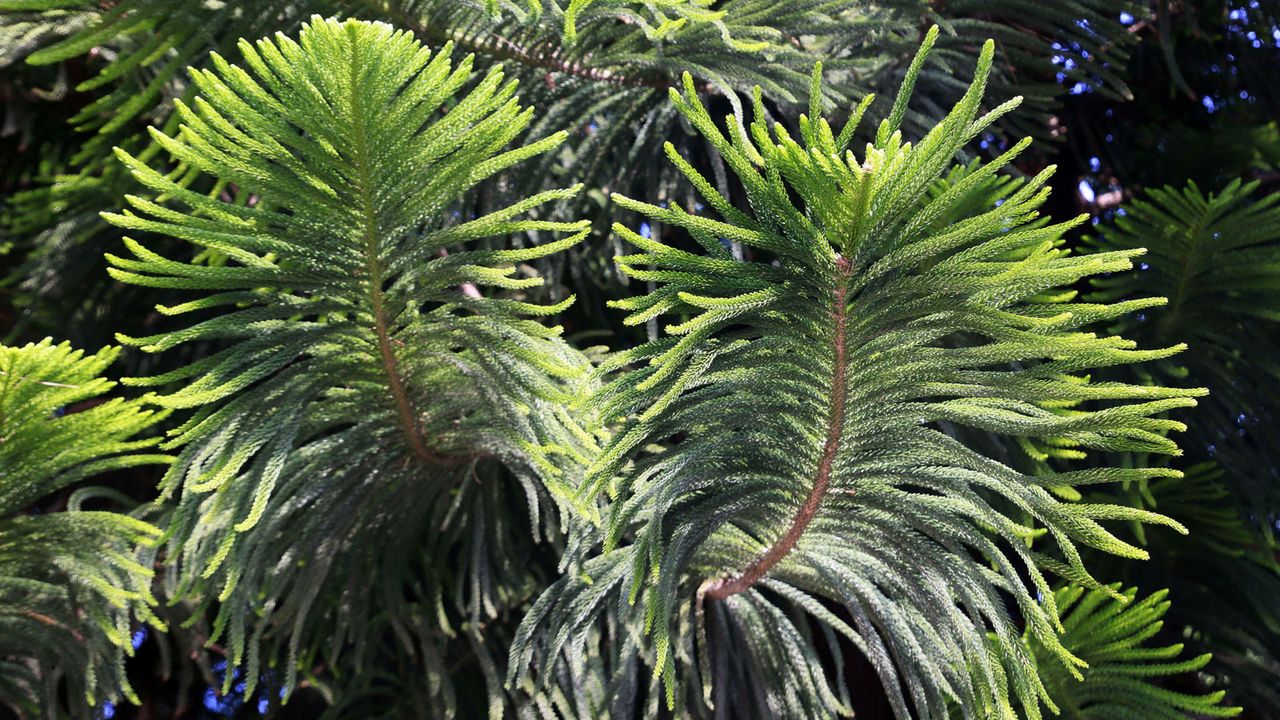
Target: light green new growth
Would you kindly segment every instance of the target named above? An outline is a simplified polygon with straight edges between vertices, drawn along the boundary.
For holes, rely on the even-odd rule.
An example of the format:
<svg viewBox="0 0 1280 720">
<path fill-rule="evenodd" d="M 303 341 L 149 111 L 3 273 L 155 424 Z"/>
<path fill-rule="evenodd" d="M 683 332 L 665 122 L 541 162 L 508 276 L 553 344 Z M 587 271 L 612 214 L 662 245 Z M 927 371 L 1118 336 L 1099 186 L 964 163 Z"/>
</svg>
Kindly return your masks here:
<svg viewBox="0 0 1280 720">
<path fill-rule="evenodd" d="M 947 116 L 915 144 L 904 141 L 894 112 L 859 156 L 822 117 L 799 117 L 799 139 L 768 123 L 759 91 L 749 128 L 727 117 L 727 134 L 708 114 L 690 77 L 671 100 L 741 181 L 751 211 L 738 210 L 669 146 L 668 155 L 719 218 L 615 196 L 615 202 L 678 231 L 681 247 L 614 226 L 639 252 L 616 258 L 625 273 L 657 289 L 616 303 L 633 323 L 665 318 L 664 336 L 607 361 L 607 382 L 589 403 L 604 422 L 622 425 L 591 466 L 582 494 L 614 497 L 604 553 L 585 561 L 590 582 L 565 577 L 531 609 L 513 650 L 511 674 L 551 678 L 561 655 L 579 657 L 596 616 L 614 603 L 624 625 L 650 637 L 646 656 L 665 681 L 668 701 L 736 717 L 820 717 L 851 714 L 837 634 L 873 663 L 898 717 L 943 718 L 956 706 L 965 718 L 1037 718 L 1054 705 L 1004 604 L 1009 597 L 1048 656 L 1072 673 L 1085 665 L 1057 638 L 1062 629 L 1047 573 L 1099 588 L 1079 557 L 1078 544 L 1139 560 L 1147 553 L 1113 536 L 1099 521 L 1175 523 L 1156 514 L 1117 505 L 1062 502 L 1047 489 L 1178 475 L 1173 469 L 1103 467 L 1028 475 L 956 439 L 961 426 L 1016 439 L 1069 444 L 1081 451 L 1178 453 L 1168 433 L 1185 429 L 1166 413 L 1192 405 L 1202 390 L 1090 381 L 1090 369 L 1167 358 L 1183 346 L 1139 350 L 1130 340 L 1082 329 L 1163 302 L 1147 298 L 1109 305 L 1079 302 L 1064 288 L 1090 276 L 1129 270 L 1139 249 L 1073 257 L 1059 248 L 1061 234 L 1085 218 L 1052 225 L 1037 220 L 1052 167 L 1021 185 L 1000 203 L 955 216 L 970 191 L 1022 152 L 1026 140 L 937 194 L 926 191 L 953 166 L 957 152 L 1019 101 L 980 111 L 994 46 L 988 41 L 978 61 L 975 83 Z M 904 108 L 922 61 L 913 63 L 895 108 Z M 1043 532 L 1050 543 L 1033 552 L 1025 540 Z M 816 647 L 824 637 L 836 660 L 823 660 Z M 747 260 L 733 259 L 729 242 L 746 247 Z"/>
<path fill-rule="evenodd" d="M 200 96 L 177 107 L 183 126 L 174 138 L 154 130 L 154 139 L 181 164 L 166 176 L 121 150 L 120 158 L 157 198 L 129 197 L 130 211 L 105 217 L 122 228 L 180 238 L 200 250 L 192 262 L 170 260 L 127 238 L 132 258 L 109 255 L 112 276 L 133 284 L 198 291 L 192 300 L 160 312 L 198 318 L 185 329 L 122 341 L 156 353 L 190 342 L 212 342 L 222 349 L 178 370 L 132 383 L 178 388 L 155 399 L 162 407 L 196 410 L 167 440 L 182 452 L 163 481 L 164 493 L 180 495 L 168 531 L 168 591 L 173 598 L 220 604 L 211 642 L 226 636 L 231 664 L 244 664 L 251 693 L 265 647 L 293 686 L 298 649 L 362 637 L 375 616 L 426 633 L 425 649 L 467 622 L 470 631 L 517 599 L 525 569 L 513 565 L 519 528 L 492 520 L 514 538 L 455 531 L 485 526 L 478 477 L 495 462 L 515 473 L 537 537 L 541 503 L 571 494 L 577 481 L 570 474 L 594 444 L 562 407 L 585 379 L 586 360 L 537 319 L 561 312 L 573 299 L 547 306 L 527 302 L 521 292 L 542 283 L 521 264 L 573 245 L 585 234 L 586 224 L 523 218 L 578 189 L 545 191 L 478 218 L 452 220 L 458 199 L 486 179 L 561 143 L 564 133 L 506 149 L 527 127 L 533 110 L 521 106 L 500 68 L 475 79 L 470 56 L 455 65 L 448 46 L 435 53 L 387 24 L 313 19 L 298 37 L 240 43 L 241 66 L 215 56 L 212 70 L 191 73 Z M 481 238 L 517 238 L 534 230 L 566 236 L 543 245 L 496 249 Z M 403 594 L 406 583 L 425 588 L 424 605 L 436 622 L 420 623 Z M 213 191 L 200 194 L 187 187 L 201 173 L 219 180 Z M 448 688 L 435 688 L 442 708 L 453 703 Z M 454 567 L 452 552 L 474 560 Z M 442 597 L 456 583 L 471 590 Z"/>
<path fill-rule="evenodd" d="M 1061 708 L 1063 720 L 1161 720 L 1169 718 L 1235 717 L 1243 711 L 1238 707 L 1223 706 L 1224 689 L 1195 695 L 1158 687 L 1152 680 L 1198 671 L 1210 661 L 1209 654 L 1178 660 L 1184 646 L 1180 643 L 1162 647 L 1149 647 L 1147 641 L 1161 630 L 1163 617 L 1171 605 L 1163 589 L 1137 601 L 1137 591 L 1114 584 L 1102 589 L 1088 590 L 1074 586 L 1064 587 L 1055 592 L 1055 602 L 1061 614 L 1064 630 L 1060 642 L 1088 665 L 1081 680 L 1061 671 L 1053 656 L 1033 639 L 1027 638 L 1049 692 Z"/>
<path fill-rule="evenodd" d="M 134 401 L 102 397 L 116 385 L 100 376 L 119 354 L 115 347 L 90 355 L 47 340 L 21 347 L 0 346 L 0 700 L 32 716 L 61 717 L 60 682 L 65 678 L 71 716 L 88 718 L 95 702 L 124 696 L 138 702 L 124 675 L 124 657 L 134 652 L 130 640 L 135 620 L 162 626 L 149 609 L 155 602 L 150 588 L 153 569 L 134 553 L 140 545 L 153 545 L 161 531 L 144 522 L 117 512 L 79 509 L 84 500 L 111 494 L 96 488 L 71 488 L 106 471 L 169 461 L 169 456 L 146 452 L 157 440 L 137 437 L 160 418 Z M 40 514 L 29 510 L 61 491 L 69 492 L 65 510 Z"/>
</svg>

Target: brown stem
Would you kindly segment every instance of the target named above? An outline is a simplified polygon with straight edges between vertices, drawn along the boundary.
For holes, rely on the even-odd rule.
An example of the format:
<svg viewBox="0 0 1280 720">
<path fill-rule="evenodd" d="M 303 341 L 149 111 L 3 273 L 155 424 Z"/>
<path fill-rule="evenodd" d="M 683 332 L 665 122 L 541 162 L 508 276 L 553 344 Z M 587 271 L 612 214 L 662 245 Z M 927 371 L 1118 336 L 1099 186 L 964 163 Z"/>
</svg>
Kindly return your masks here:
<svg viewBox="0 0 1280 720">
<path fill-rule="evenodd" d="M 357 95 L 359 84 L 356 65 L 353 58 L 351 69 L 353 121 L 353 161 L 357 168 L 356 186 L 358 190 L 366 258 L 366 271 L 369 277 L 370 304 L 380 357 L 405 438 L 413 454 L 421 459 L 435 463 L 445 461 L 426 447 L 417 419 L 417 414 L 407 393 L 393 348 L 388 324 L 382 285 L 384 281 L 380 260 L 379 229 L 371 188 L 369 143 L 363 118 L 363 109 L 359 107 Z"/>
<path fill-rule="evenodd" d="M 834 327 L 831 402 L 828 415 L 826 438 L 812 488 L 804 503 L 796 512 L 783 536 L 749 565 L 734 576 L 707 580 L 699 590 L 699 596 L 722 600 L 746 590 L 763 577 L 794 548 L 815 516 L 830 486 L 832 468 L 841 443 L 846 412 L 846 354 L 847 286 L 853 265 L 845 258 L 837 256 L 838 273 L 834 290 L 832 316 Z"/>
<path fill-rule="evenodd" d="M 473 52 L 485 54 L 500 60 L 513 60 L 527 66 L 540 68 L 594 82 L 627 87 L 641 87 L 662 90 L 676 84 L 673 78 L 665 74 L 633 75 L 584 64 L 584 60 L 565 58 L 556 50 L 540 52 L 523 47 L 502 37 L 493 34 L 483 38 L 456 34 L 428 26 L 405 11 L 386 3 L 373 3 L 379 11 L 395 16 L 396 21 L 420 38 L 438 42 L 451 41 L 457 46 Z M 709 83 L 700 83 L 700 91 L 707 92 L 713 89 Z M 365 0 L 366 4 L 370 4 L 372 0 Z"/>
<path fill-rule="evenodd" d="M 18 612 L 27 618 L 47 626 L 68 631 L 79 643 L 84 641 L 83 635 L 74 628 L 67 626 L 53 618 L 49 616 L 30 609 L 24 609 Z"/>
</svg>

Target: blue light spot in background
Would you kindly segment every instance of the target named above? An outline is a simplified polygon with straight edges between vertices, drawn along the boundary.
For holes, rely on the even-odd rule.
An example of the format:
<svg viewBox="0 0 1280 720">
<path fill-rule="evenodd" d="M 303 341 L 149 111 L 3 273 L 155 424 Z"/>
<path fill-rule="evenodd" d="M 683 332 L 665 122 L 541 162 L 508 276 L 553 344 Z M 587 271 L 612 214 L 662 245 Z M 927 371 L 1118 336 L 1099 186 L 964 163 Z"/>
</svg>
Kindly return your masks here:
<svg viewBox="0 0 1280 720">
<path fill-rule="evenodd" d="M 1090 88 L 1086 82 L 1076 82 L 1069 90 L 1069 94 L 1076 95 L 1083 94 L 1090 91 Z"/>
<path fill-rule="evenodd" d="M 264 715 L 267 713 L 269 705 L 268 699 L 264 698 L 259 700 L 257 707 L 258 713 Z"/>
<path fill-rule="evenodd" d="M 225 695 L 220 694 L 219 689 L 226 675 L 227 663 L 225 659 L 215 662 L 212 666 L 216 680 L 215 686 L 206 687 L 203 697 L 203 705 L 208 711 L 227 717 L 233 717 L 238 713 L 245 703 L 243 692 L 246 686 L 244 681 L 240 679 L 240 673 L 237 669 L 230 675 L 234 683 L 233 690 Z"/>
<path fill-rule="evenodd" d="M 224 709 L 223 703 L 214 687 L 208 687 L 205 691 L 203 699 L 203 703 L 205 708 L 213 712 L 222 713 Z"/>
<path fill-rule="evenodd" d="M 639 235 L 642 237 L 647 239 L 651 237 L 651 225 L 647 222 L 642 222 L 639 227 Z"/>
<path fill-rule="evenodd" d="M 96 716 L 102 720 L 110 720 L 114 718 L 116 707 L 114 703 L 110 701 L 105 701 L 100 707 Z"/>
<path fill-rule="evenodd" d="M 1119 16 L 1119 22 L 1122 24 L 1127 26 L 1132 24 L 1135 20 L 1133 15 L 1127 12 L 1122 11 Z"/>
<path fill-rule="evenodd" d="M 1099 157 L 1094 156 L 1089 158 L 1089 162 L 1090 170 L 1095 173 L 1099 172 L 1101 165 Z"/>
<path fill-rule="evenodd" d="M 136 650 L 146 641 L 148 634 L 147 628 L 143 627 L 135 631 L 132 635 L 131 639 L 132 647 Z"/>
<path fill-rule="evenodd" d="M 1078 185 L 1078 192 L 1085 202 L 1092 203 L 1096 200 L 1096 195 L 1093 189 L 1087 180 L 1081 180 Z"/>
<path fill-rule="evenodd" d="M 1150 266 L 1145 262 L 1141 262 L 1143 263 L 1139 263 L 1139 270 L 1144 271 L 1148 270 Z"/>
</svg>

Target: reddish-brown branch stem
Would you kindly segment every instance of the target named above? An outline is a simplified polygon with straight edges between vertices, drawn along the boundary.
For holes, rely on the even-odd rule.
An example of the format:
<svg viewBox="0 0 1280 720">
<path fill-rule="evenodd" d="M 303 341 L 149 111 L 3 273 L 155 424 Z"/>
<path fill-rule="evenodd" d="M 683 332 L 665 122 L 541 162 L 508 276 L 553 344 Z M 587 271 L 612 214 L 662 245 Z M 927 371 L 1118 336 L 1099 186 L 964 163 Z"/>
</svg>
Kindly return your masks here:
<svg viewBox="0 0 1280 720">
<path fill-rule="evenodd" d="M 49 616 L 30 609 L 22 609 L 20 614 L 34 621 L 47 626 L 68 631 L 79 643 L 84 641 L 82 634 L 74 628 L 69 627 Z"/>
<path fill-rule="evenodd" d="M 421 459 L 436 463 L 444 459 L 430 451 L 423 440 L 415 409 L 406 391 L 390 335 L 382 285 L 384 281 L 380 259 L 379 229 L 376 210 L 373 204 L 369 163 L 370 149 L 363 121 L 353 122 L 354 130 L 353 137 L 355 161 L 359 172 L 356 182 L 359 193 L 366 266 L 370 288 L 370 302 L 378 348 L 384 370 L 405 438 L 413 454 Z M 361 110 L 354 95 L 359 88 L 354 61 L 352 67 L 352 104 L 358 114 Z"/>
<path fill-rule="evenodd" d="M 558 73 L 593 82 L 625 87 L 635 87 L 662 90 L 677 84 L 677 80 L 665 74 L 634 75 L 584 64 L 585 60 L 566 58 L 559 51 L 559 45 L 552 46 L 543 53 L 523 47 L 503 37 L 492 35 L 479 39 L 468 36 L 458 36 L 424 25 L 420 20 L 401 10 L 383 3 L 376 3 L 378 9 L 394 16 L 399 23 L 420 38 L 437 43 L 450 40 L 457 46 L 501 60 L 513 60 L 523 65 L 544 69 L 551 73 Z M 699 83 L 702 92 L 710 91 L 713 87 L 708 83 Z"/>
<path fill-rule="evenodd" d="M 827 433 L 812 487 L 803 505 L 797 510 L 784 534 L 752 563 L 734 576 L 707 580 L 699 591 L 700 596 L 721 600 L 747 590 L 770 571 L 773 567 L 792 551 L 816 515 L 830 487 L 832 469 L 841 444 L 845 420 L 847 392 L 846 383 L 847 352 L 846 345 L 847 303 L 847 287 L 852 267 L 850 262 L 843 257 L 837 257 L 838 273 L 833 294 L 832 318 L 834 327 L 831 399 L 827 423 Z"/>
<path fill-rule="evenodd" d="M 424 445 L 418 425 L 415 411 L 405 389 L 391 342 L 387 324 L 381 289 L 376 284 L 371 294 L 376 333 L 380 354 L 391 392 L 407 442 L 415 455 L 425 460 L 436 462 L 441 460 Z M 372 280 L 380 283 L 380 279 L 375 275 Z"/>
</svg>

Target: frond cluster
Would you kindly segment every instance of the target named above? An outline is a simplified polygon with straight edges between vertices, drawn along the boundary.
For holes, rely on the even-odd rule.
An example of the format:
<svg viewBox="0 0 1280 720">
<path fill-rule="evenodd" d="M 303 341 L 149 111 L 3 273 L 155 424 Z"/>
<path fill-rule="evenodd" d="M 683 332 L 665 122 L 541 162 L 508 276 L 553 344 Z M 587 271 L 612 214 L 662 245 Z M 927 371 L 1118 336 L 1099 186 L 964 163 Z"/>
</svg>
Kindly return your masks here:
<svg viewBox="0 0 1280 720">
<path fill-rule="evenodd" d="M 0 29 L 43 44 L 25 57 L 31 63 L 47 65 L 85 57 L 92 74 L 73 88 L 96 98 L 71 119 L 84 141 L 70 150 L 67 164 L 43 179 L 65 198 L 93 191 L 91 179 L 130 182 L 109 151 L 117 144 L 145 161 L 162 156 L 138 126 L 144 122 L 174 131 L 173 101 L 195 92 L 181 72 L 187 66 L 207 68 L 209 52 L 230 53 L 239 37 L 256 37 L 264 24 L 290 34 L 311 14 L 392 22 L 433 47 L 449 42 L 476 54 L 483 69 L 502 62 L 522 82 L 527 103 L 539 111 L 529 133 L 536 138 L 569 129 L 571 152 L 548 153 L 519 178 L 515 193 L 475 192 L 470 198 L 479 214 L 496 210 L 518 197 L 559 187 L 567 176 L 603 192 L 586 194 L 572 207 L 578 212 L 607 210 L 611 190 L 633 195 L 652 189 L 673 200 L 680 187 L 679 174 L 663 164 L 647 162 L 669 140 L 730 193 L 723 166 L 662 98 L 684 71 L 693 73 L 699 86 L 746 117 L 736 98 L 759 84 L 772 111 L 803 104 L 813 63 L 825 61 L 830 72 L 824 106 L 846 108 L 853 99 L 895 87 L 920 41 L 921 7 L 916 0 L 869 4 L 837 0 L 778 2 L 771 0 L 643 0 L 254 0 L 232 3 L 179 0 L 0 0 Z M 939 49 L 920 75 L 922 102 L 899 121 L 914 135 L 923 134 L 964 91 L 968 61 L 986 37 L 997 37 L 1002 56 L 992 73 L 999 94 L 1023 93 L 1034 111 L 1001 118 L 1015 135 L 1036 128 L 1071 82 L 1085 82 L 1124 93 L 1122 80 L 1106 68 L 1121 62 L 1132 38 L 1115 20 L 1121 10 L 1139 11 L 1134 3 L 1091 0 L 1074 3 L 1072 14 L 1016 0 L 944 3 L 928 11 L 929 21 L 943 25 Z M 116 239 L 87 216 L 77 223 L 44 208 L 41 187 L 14 211 L 21 235 L 37 253 L 67 271 Z M 614 240 L 602 237 L 554 262 L 539 262 L 539 271 L 586 291 L 616 293 L 621 279 L 607 261 L 606 249 L 622 249 Z M 54 305 L 58 313 L 77 298 L 63 288 L 27 283 L 21 291 L 34 305 Z M 1057 82 L 1051 57 L 1073 52 L 1073 66 Z M 115 204 L 89 194 L 68 201 L 106 211 Z M 879 120 L 890 109 L 869 107 L 869 117 Z M 41 251 L 50 245 L 72 248 L 59 254 Z M 1052 37 L 1076 49 L 1054 49 Z"/>
<path fill-rule="evenodd" d="M 1064 646 L 1088 664 L 1081 681 L 1061 671 L 1054 658 L 1032 639 L 1030 643 L 1050 693 L 1062 707 L 1064 716 L 1084 720 L 1137 720 L 1184 717 L 1233 717 L 1243 712 L 1241 708 L 1221 705 L 1226 692 L 1220 689 L 1198 695 L 1157 687 L 1154 680 L 1196 672 L 1210 661 L 1208 653 L 1181 660 L 1182 643 L 1153 648 L 1149 640 L 1159 632 L 1170 603 L 1163 589 L 1138 600 L 1136 589 L 1110 585 L 1103 589 L 1086 590 L 1077 586 L 1066 586 L 1055 592 L 1055 602 L 1062 616 Z"/>
<path fill-rule="evenodd" d="M 1169 298 L 1169 305 L 1118 319 L 1115 330 L 1160 343 L 1176 336 L 1192 346 L 1189 353 L 1155 363 L 1144 371 L 1157 380 L 1193 377 L 1211 389 L 1210 401 L 1197 411 L 1190 444 L 1230 469 L 1237 500 L 1259 516 L 1259 523 L 1268 533 L 1276 520 L 1280 468 L 1266 466 L 1265 452 L 1280 443 L 1274 408 L 1280 407 L 1280 195 L 1257 196 L 1257 183 L 1236 181 L 1208 194 L 1193 183 L 1184 188 L 1152 189 L 1146 196 L 1126 205 L 1124 214 L 1102 228 L 1103 232 L 1087 241 L 1090 248 L 1103 252 L 1150 248 L 1137 273 L 1094 279 L 1090 298 L 1103 303 L 1155 293 Z"/>
<path fill-rule="evenodd" d="M 1232 578 L 1273 588 L 1269 599 L 1223 603 L 1223 619 L 1178 624 L 1191 647 L 1211 634 L 1231 645 L 1230 662 L 1274 662 L 1261 640 L 1280 626 L 1280 567 L 1274 556 L 1274 488 L 1263 489 L 1249 521 L 1220 502 L 1229 492 L 1251 508 L 1232 471 L 1272 438 L 1280 365 L 1244 354 L 1280 343 L 1280 208 L 1249 185 L 1153 192 L 1074 253 L 1065 240 L 1088 216 L 1055 223 L 1043 213 L 1054 167 L 1023 177 L 1007 173 L 1068 79 L 1124 96 L 1124 80 L 1110 70 L 1130 40 L 1115 14 L 1137 4 L 1076 0 L 1066 9 L 993 1 L 698 0 L 0 0 L 0 64 L 86 62 L 88 103 L 71 121 L 85 139 L 41 163 L 38 187 L 15 196 L 0 220 L 23 264 L 0 280 L 27 323 L 64 306 L 134 318 L 111 328 L 132 353 L 125 385 L 147 389 L 143 399 L 106 398 L 115 347 L 89 355 L 49 342 L 0 350 L 0 699 L 31 715 L 68 697 L 80 714 L 129 690 L 123 666 L 138 622 L 161 628 L 152 585 L 183 621 L 184 642 L 226 653 L 221 690 L 286 700 L 302 684 L 322 689 L 332 717 L 664 717 L 820 718 L 855 715 L 851 666 L 868 664 L 899 719 L 1234 716 L 1207 654 L 1155 642 L 1170 606 L 1163 590 L 1139 600 L 1128 561 L 1189 552 L 1170 540 L 1194 530 Z M 609 293 L 622 325 L 648 340 L 607 350 L 575 336 L 574 292 Z M 106 471 L 164 464 L 154 504 L 84 484 Z M 1185 417 L 1201 417 L 1188 446 L 1221 462 L 1177 465 Z M 84 290 L 101 258 L 120 288 Z M 1189 580 L 1175 591 L 1210 605 L 1216 590 Z M 1050 51 L 1079 60 L 1056 83 Z M 1165 688 L 1173 677 L 1210 684 L 1210 691 Z M 620 250 L 607 271 L 600 248 Z"/>
<path fill-rule="evenodd" d="M 102 397 L 116 385 L 100 376 L 120 352 L 114 347 L 91 355 L 48 340 L 20 347 L 0 346 L 0 701 L 34 716 L 61 717 L 60 688 L 65 684 L 73 716 L 87 717 L 96 700 L 134 695 L 125 678 L 124 658 L 134 650 L 130 642 L 135 620 L 161 625 L 148 608 L 156 602 L 150 588 L 153 569 L 135 553 L 135 547 L 155 543 L 161 530 L 128 515 L 84 507 L 100 497 L 112 500 L 114 491 L 84 486 L 83 482 L 111 470 L 169 461 L 170 457 L 150 452 L 158 438 L 141 437 L 160 417 L 135 401 Z"/>
<path fill-rule="evenodd" d="M 1074 446 L 1081 451 L 1178 452 L 1167 434 L 1184 428 L 1165 413 L 1194 405 L 1202 390 L 1089 380 L 1092 369 L 1171 357 L 1183 346 L 1139 350 L 1131 340 L 1089 332 L 1086 326 L 1163 302 L 1156 298 L 1109 304 L 1079 302 L 1061 288 L 1087 277 L 1130 269 L 1136 249 L 1076 257 L 1058 249 L 1060 233 L 1081 220 L 1051 226 L 1037 220 L 1051 168 L 1025 183 L 998 205 L 958 217 L 950 213 L 969 191 L 1027 147 L 1024 141 L 937 196 L 926 193 L 964 145 L 1016 105 L 1016 99 L 981 115 L 979 108 L 994 46 L 984 47 L 973 84 L 958 105 L 918 143 L 905 143 L 898 126 L 936 28 L 910 70 L 892 110 L 860 157 L 848 148 L 864 104 L 838 133 L 821 116 L 817 92 L 795 138 L 780 125 L 769 126 L 757 91 L 755 120 L 747 130 L 728 118 L 726 135 L 706 111 L 690 76 L 671 102 L 708 141 L 744 186 L 750 212 L 733 205 L 670 147 L 667 154 L 719 218 L 615 196 L 616 203 L 684 232 L 697 253 L 614 226 L 639 252 L 618 259 L 623 271 L 657 289 L 616 303 L 633 323 L 668 317 L 663 337 L 607 361 L 608 382 L 589 401 L 604 422 L 622 425 L 589 468 L 583 495 L 609 494 L 612 502 L 604 553 L 585 562 L 590 582 L 572 576 L 559 581 L 527 616 L 512 673 L 534 664 L 544 678 L 553 676 L 560 654 L 582 655 L 595 617 L 607 605 L 651 637 L 654 673 L 665 678 L 669 705 L 687 687 L 683 702 L 734 717 L 811 717 L 849 714 L 849 694 L 838 668 L 815 651 L 822 637 L 848 643 L 871 660 L 898 716 L 1040 717 L 1040 705 L 1056 710 L 1003 603 L 1007 592 L 1031 634 L 1070 673 L 1085 665 L 1058 637 L 1064 631 L 1047 574 L 1101 589 L 1081 562 L 1078 545 L 1134 559 L 1147 554 L 1110 533 L 1099 521 L 1123 519 L 1179 526 L 1161 515 L 1117 505 L 1062 502 L 1048 489 L 1178 475 L 1170 469 L 1105 467 L 1028 475 L 956 440 L 953 427 Z M 729 256 L 728 241 L 751 250 L 743 262 Z M 1033 551 L 1025 541 L 1042 533 L 1050 543 Z"/>
<path fill-rule="evenodd" d="M 232 664 L 247 663 L 250 689 L 257 680 L 264 645 L 293 686 L 299 651 L 322 639 L 358 641 L 372 618 L 387 613 L 397 629 L 420 627 L 433 642 L 455 631 L 451 623 L 479 623 L 522 599 L 522 570 L 507 551 L 519 543 L 519 528 L 491 527 L 516 537 L 487 543 L 487 510 L 504 499 L 500 466 L 513 473 L 531 517 L 524 536 L 538 538 L 544 505 L 571 492 L 576 459 L 595 444 L 562 407 L 582 378 L 586 361 L 537 318 L 560 312 L 573 298 L 548 307 L 525 301 L 522 292 L 543 282 L 522 264 L 578 242 L 585 226 L 522 217 L 577 190 L 550 190 L 478 218 L 450 220 L 452 203 L 475 184 L 561 143 L 562 133 L 507 150 L 531 120 L 499 68 L 473 80 L 471 58 L 455 63 L 448 46 L 435 53 L 388 25 L 312 19 L 296 41 L 283 36 L 241 45 L 242 67 L 215 56 L 212 70 L 192 72 L 199 96 L 176 106 L 183 125 L 173 138 L 154 130 L 155 141 L 179 163 L 167 176 L 121 150 L 121 160 L 155 196 L 129 196 L 130 209 L 107 219 L 128 230 L 178 238 L 200 249 L 192 262 L 172 260 L 126 238 L 131 257 L 110 256 L 113 276 L 128 283 L 196 292 L 190 301 L 160 310 L 168 316 L 193 318 L 182 330 L 122 341 L 154 353 L 192 342 L 215 342 L 221 350 L 175 371 L 131 383 L 179 388 L 156 397 L 159 406 L 195 411 L 171 433 L 166 446 L 182 449 L 162 482 L 163 493 L 177 496 L 167 535 L 167 593 L 206 606 L 219 602 L 212 641 L 226 637 Z M 505 249 L 468 248 L 483 237 L 521 235 L 532 230 L 565 234 L 554 243 Z M 188 187 L 199 174 L 216 178 L 216 192 L 200 193 Z M 444 609 L 450 589 L 457 587 L 457 609 Z M 421 599 L 405 606 L 404 592 Z M 470 561 L 453 560 L 461 547 Z"/>
</svg>

